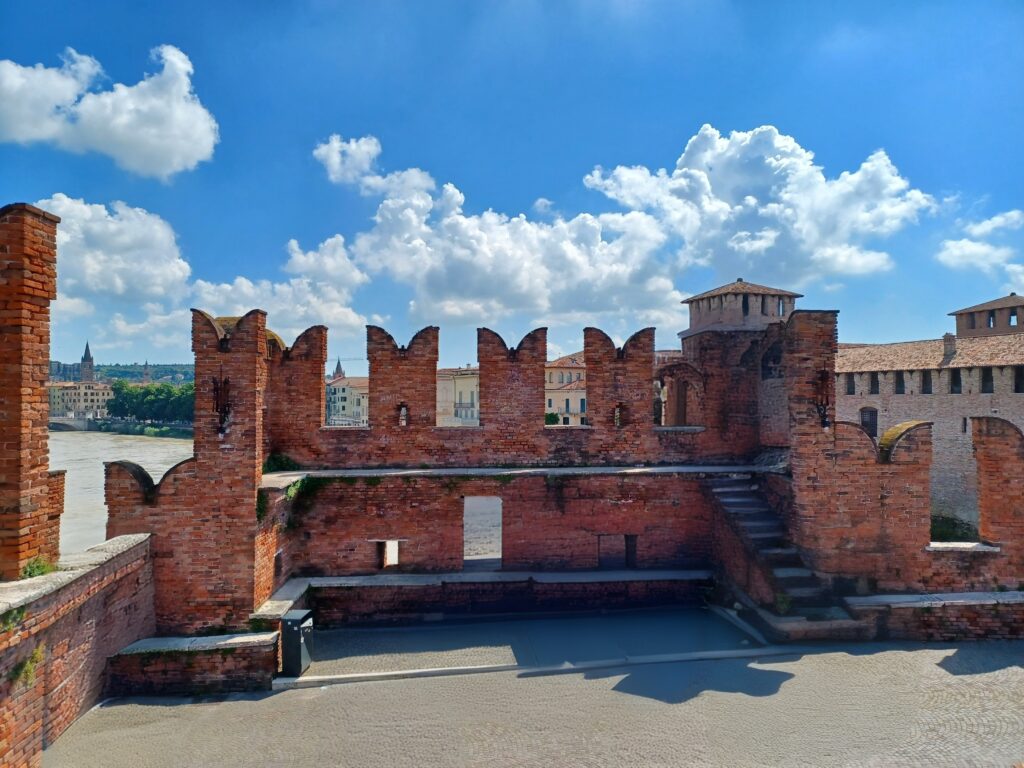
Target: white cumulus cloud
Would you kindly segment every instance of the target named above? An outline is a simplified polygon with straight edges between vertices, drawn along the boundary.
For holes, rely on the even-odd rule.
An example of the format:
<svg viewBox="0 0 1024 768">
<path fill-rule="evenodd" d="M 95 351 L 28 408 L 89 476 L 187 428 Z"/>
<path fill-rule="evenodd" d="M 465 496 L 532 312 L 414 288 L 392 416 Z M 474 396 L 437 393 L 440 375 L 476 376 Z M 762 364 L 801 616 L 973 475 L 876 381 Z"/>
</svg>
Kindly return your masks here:
<svg viewBox="0 0 1024 768">
<path fill-rule="evenodd" d="M 940 262 L 949 267 L 957 269 L 979 269 L 990 274 L 997 267 L 1005 266 L 1014 255 L 1014 250 L 1010 247 L 993 245 L 989 243 L 967 239 L 944 240 L 936 257 Z"/>
<path fill-rule="evenodd" d="M 882 150 L 871 154 L 858 169 L 828 179 L 808 151 L 770 126 L 724 136 L 706 125 L 689 142 L 673 170 L 620 166 L 607 172 L 599 167 L 585 177 L 584 184 L 621 205 L 622 211 L 564 218 L 542 197 L 533 207 L 542 220 L 492 211 L 465 213 L 463 193 L 451 183 L 438 186 L 428 173 L 414 167 L 383 175 L 376 169 L 382 146 L 373 136 L 347 141 L 336 135 L 313 151 L 333 182 L 353 185 L 363 194 L 382 198 L 370 227 L 352 238 L 350 252 L 356 264 L 371 273 L 383 273 L 414 288 L 413 313 L 422 319 L 479 322 L 518 313 L 555 325 L 611 316 L 678 327 L 684 317 L 675 280 L 683 268 L 696 264 L 712 265 L 730 279 L 750 266 L 755 275 L 786 286 L 834 276 L 859 275 L 891 269 L 892 258 L 875 244 L 937 209 L 933 197 L 911 187 Z"/>
<path fill-rule="evenodd" d="M 997 215 L 983 221 L 969 224 L 964 227 L 965 232 L 971 236 L 977 238 L 986 237 L 999 230 L 1016 230 L 1024 226 L 1024 211 L 1014 209 Z"/>
<path fill-rule="evenodd" d="M 209 111 L 202 105 L 192 88 L 193 65 L 188 57 L 173 45 L 155 47 L 151 54 L 162 69 L 131 86 L 117 83 L 107 90 L 93 90 L 103 71 L 98 60 L 66 48 L 61 67 L 23 66 L 9 60 L 0 60 L 0 141 L 24 143 L 44 141 L 74 152 L 94 151 L 111 157 L 120 167 L 137 174 L 165 179 L 211 158 L 218 139 L 218 125 Z"/>
</svg>

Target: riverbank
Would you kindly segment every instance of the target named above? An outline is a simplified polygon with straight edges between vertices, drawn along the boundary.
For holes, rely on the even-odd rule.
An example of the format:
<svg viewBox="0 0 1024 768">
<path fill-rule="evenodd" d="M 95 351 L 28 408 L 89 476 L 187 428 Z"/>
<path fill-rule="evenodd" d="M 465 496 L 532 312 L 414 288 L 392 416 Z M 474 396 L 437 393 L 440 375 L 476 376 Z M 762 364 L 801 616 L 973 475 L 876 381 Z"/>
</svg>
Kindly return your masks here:
<svg viewBox="0 0 1024 768">
<path fill-rule="evenodd" d="M 113 420 L 95 420 L 89 419 L 87 428 L 79 431 L 98 432 L 113 434 L 182 439 L 193 439 L 193 427 L 179 424 L 168 425 L 157 423 L 153 423 Z"/>
</svg>

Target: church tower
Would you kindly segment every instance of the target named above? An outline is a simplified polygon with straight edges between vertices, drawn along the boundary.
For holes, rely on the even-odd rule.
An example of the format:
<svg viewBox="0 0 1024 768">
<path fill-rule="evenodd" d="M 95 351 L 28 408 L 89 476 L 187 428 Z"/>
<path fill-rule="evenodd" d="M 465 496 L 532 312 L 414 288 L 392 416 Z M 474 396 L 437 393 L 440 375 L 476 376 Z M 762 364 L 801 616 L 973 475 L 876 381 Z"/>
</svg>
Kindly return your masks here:
<svg viewBox="0 0 1024 768">
<path fill-rule="evenodd" d="M 346 376 L 345 375 L 344 371 L 341 365 L 340 358 L 339 358 L 336 365 L 332 378 L 335 379 Z"/>
<path fill-rule="evenodd" d="M 92 382 L 95 380 L 94 375 L 94 361 L 90 351 L 89 344 L 87 340 L 83 357 L 81 358 L 80 371 L 80 381 L 85 382 Z"/>
<path fill-rule="evenodd" d="M 142 376 L 142 385 L 151 384 L 151 375 L 150 370 L 147 359 L 144 364 Z"/>
</svg>

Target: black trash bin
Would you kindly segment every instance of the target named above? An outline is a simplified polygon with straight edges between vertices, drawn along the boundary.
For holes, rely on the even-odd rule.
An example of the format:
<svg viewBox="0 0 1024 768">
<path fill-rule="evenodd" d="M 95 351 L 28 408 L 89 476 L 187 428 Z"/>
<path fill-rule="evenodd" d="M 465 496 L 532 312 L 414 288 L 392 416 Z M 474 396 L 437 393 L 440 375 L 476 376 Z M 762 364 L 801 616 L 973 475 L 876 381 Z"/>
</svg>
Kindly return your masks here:
<svg viewBox="0 0 1024 768">
<path fill-rule="evenodd" d="M 282 660 L 282 675 L 289 677 L 299 677 L 307 670 L 311 662 L 313 619 L 312 611 L 302 609 L 288 611 L 282 618 L 281 626 Z"/>
</svg>

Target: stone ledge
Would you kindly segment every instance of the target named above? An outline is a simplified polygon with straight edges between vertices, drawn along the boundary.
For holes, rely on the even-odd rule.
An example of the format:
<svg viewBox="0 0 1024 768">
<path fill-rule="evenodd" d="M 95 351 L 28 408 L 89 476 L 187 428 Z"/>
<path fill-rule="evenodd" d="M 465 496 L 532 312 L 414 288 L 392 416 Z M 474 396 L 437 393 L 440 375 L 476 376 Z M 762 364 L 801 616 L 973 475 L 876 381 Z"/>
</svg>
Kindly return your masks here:
<svg viewBox="0 0 1024 768">
<path fill-rule="evenodd" d="M 1001 547 L 980 542 L 932 542 L 925 549 L 926 552 L 954 553 L 965 554 L 980 554 L 997 553 L 1001 552 Z"/>
<path fill-rule="evenodd" d="M 920 594 L 877 595 L 861 597 L 845 597 L 846 604 L 852 609 L 891 608 L 937 608 L 951 606 L 959 606 L 1009 604 L 1024 604 L 1024 591 L 1007 591 L 1005 592 L 975 592 Z"/>
<path fill-rule="evenodd" d="M 655 426 L 654 429 L 655 433 L 682 433 L 697 434 L 706 431 L 706 427 L 700 426 Z"/>
<path fill-rule="evenodd" d="M 264 632 L 200 637 L 155 637 L 142 639 L 120 650 L 117 655 L 126 655 L 160 653 L 191 653 L 251 647 L 276 646 L 278 637 L 278 632 Z"/>
<path fill-rule="evenodd" d="M 98 568 L 138 547 L 147 545 L 151 534 L 132 534 L 114 538 L 80 553 L 75 553 L 62 557 L 58 563 L 59 571 L 41 576 L 17 581 L 0 583 L 0 614 L 28 604 L 46 597 L 73 583 Z"/>
<path fill-rule="evenodd" d="M 393 477 L 506 477 L 511 478 L 545 476 L 647 475 L 666 474 L 715 475 L 780 473 L 785 468 L 781 465 L 713 465 L 688 464 L 684 465 L 596 466 L 560 467 L 521 467 L 509 468 L 495 467 L 427 468 L 337 469 L 289 471 L 263 474 L 261 488 L 267 490 L 280 490 L 306 477 L 334 478 Z M 574 429 L 589 429 L 582 426 Z"/>
</svg>

